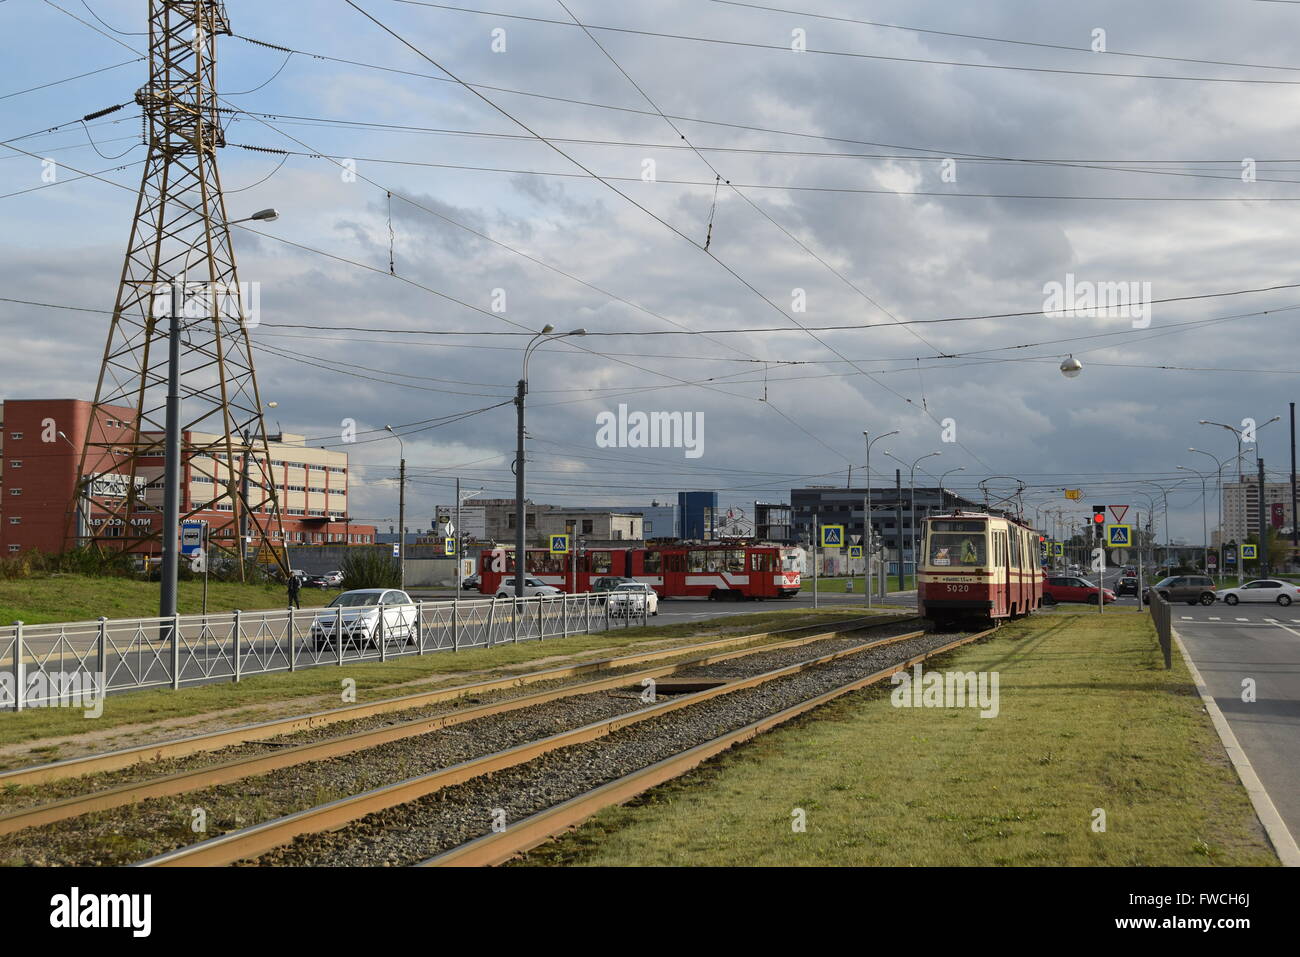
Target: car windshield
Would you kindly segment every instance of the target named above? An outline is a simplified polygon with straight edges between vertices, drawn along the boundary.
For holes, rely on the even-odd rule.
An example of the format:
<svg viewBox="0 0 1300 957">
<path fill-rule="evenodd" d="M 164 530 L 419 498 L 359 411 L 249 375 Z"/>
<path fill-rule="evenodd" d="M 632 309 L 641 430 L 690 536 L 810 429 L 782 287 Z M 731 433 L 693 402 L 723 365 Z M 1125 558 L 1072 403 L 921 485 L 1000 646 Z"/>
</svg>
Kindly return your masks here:
<svg viewBox="0 0 1300 957">
<path fill-rule="evenodd" d="M 536 587 L 543 586 L 546 584 L 538 578 L 528 578 L 526 581 L 526 587 Z"/>
<path fill-rule="evenodd" d="M 633 591 L 640 592 L 645 590 L 646 586 L 639 583 L 625 583 L 618 586 L 616 590 L 621 591 Z"/>
<path fill-rule="evenodd" d="M 929 560 L 931 565 L 940 566 L 967 565 L 982 565 L 986 563 L 985 538 L 979 533 L 937 533 L 930 536 L 929 545 Z"/>
<path fill-rule="evenodd" d="M 377 605 L 382 594 L 378 592 L 345 592 L 330 602 L 328 607 L 351 607 Z"/>
<path fill-rule="evenodd" d="M 1166 578 L 1157 583 L 1156 587 L 1163 587 L 1167 586 L 1171 584 L 1175 581 L 1175 578 L 1169 577 L 1171 578 Z"/>
</svg>

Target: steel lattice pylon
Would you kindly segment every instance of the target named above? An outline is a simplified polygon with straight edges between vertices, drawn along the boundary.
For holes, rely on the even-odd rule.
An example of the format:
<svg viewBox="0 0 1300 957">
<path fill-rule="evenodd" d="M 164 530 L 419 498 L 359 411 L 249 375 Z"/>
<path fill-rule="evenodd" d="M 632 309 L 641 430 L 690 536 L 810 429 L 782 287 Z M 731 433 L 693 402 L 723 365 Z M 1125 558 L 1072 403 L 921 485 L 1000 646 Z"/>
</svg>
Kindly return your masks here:
<svg viewBox="0 0 1300 957">
<path fill-rule="evenodd" d="M 218 510 L 223 517 L 211 523 L 210 545 L 234 554 L 243 569 L 240 530 L 259 542 L 285 541 L 278 500 L 273 481 L 245 311 L 246 297 L 239 284 L 215 153 L 224 143 L 215 88 L 216 38 L 230 32 L 223 3 L 212 0 L 149 0 L 149 81 L 134 97 L 145 113 L 148 151 L 119 288 L 78 471 L 78 492 L 70 510 L 68 538 L 133 551 L 158 551 L 162 533 L 160 501 L 167 383 L 168 327 L 174 283 L 183 318 L 180 349 L 182 460 L 190 479 L 210 479 L 211 499 L 187 498 L 181 518 Z M 277 563 L 287 572 L 283 549 L 273 545 Z M 134 422 L 121 417 L 122 407 L 134 412 Z"/>
</svg>

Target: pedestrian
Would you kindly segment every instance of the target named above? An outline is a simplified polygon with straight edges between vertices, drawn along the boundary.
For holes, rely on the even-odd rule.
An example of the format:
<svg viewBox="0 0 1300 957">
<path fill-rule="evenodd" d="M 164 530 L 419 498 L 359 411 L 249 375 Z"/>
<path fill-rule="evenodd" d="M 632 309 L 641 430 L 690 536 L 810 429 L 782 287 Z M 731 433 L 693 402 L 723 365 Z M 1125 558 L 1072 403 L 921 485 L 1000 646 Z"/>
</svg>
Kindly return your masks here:
<svg viewBox="0 0 1300 957">
<path fill-rule="evenodd" d="M 288 597 L 290 607 L 301 609 L 299 595 L 301 584 L 298 575 L 291 573 L 288 582 Z"/>
</svg>

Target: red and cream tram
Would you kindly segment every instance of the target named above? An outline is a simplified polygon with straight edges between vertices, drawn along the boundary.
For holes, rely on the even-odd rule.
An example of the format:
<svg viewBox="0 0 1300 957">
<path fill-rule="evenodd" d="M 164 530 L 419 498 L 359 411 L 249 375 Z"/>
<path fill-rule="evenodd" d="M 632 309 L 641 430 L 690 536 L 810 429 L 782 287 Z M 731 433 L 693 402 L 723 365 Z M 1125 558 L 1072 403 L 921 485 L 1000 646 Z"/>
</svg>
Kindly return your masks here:
<svg viewBox="0 0 1300 957">
<path fill-rule="evenodd" d="M 526 549 L 525 572 L 569 593 L 590 592 L 598 578 L 613 576 L 630 578 L 648 584 L 662 597 L 703 597 L 712 600 L 735 600 L 794 597 L 801 585 L 799 550 L 778 545 L 757 543 L 680 543 L 628 549 L 590 548 L 576 558 L 566 554 L 552 555 L 546 548 Z M 480 564 L 480 592 L 494 596 L 503 580 L 508 581 L 514 576 L 514 548 L 484 549 Z"/>
<path fill-rule="evenodd" d="M 924 536 L 918 577 L 918 612 L 928 620 L 947 625 L 970 619 L 993 620 L 1020 617 L 1039 608 L 1043 600 L 1043 580 L 1038 536 L 1031 528 L 1013 519 L 984 513 L 955 512 L 927 517 L 923 522 Z"/>
</svg>

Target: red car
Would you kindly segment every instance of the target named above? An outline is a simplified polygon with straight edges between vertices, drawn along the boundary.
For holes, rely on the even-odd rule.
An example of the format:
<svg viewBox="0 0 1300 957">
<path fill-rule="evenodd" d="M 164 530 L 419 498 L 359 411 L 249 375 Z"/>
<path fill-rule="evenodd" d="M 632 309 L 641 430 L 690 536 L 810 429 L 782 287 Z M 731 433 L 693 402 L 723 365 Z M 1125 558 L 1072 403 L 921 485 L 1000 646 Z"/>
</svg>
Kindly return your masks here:
<svg viewBox="0 0 1300 957">
<path fill-rule="evenodd" d="M 1103 596 L 1104 603 L 1113 603 L 1116 599 L 1115 593 L 1108 589 L 1099 589 L 1096 585 L 1081 578 L 1070 576 L 1058 576 L 1056 577 L 1046 577 L 1044 585 L 1044 604 L 1050 605 L 1062 602 L 1075 602 L 1097 604 L 1099 591 Z"/>
</svg>

